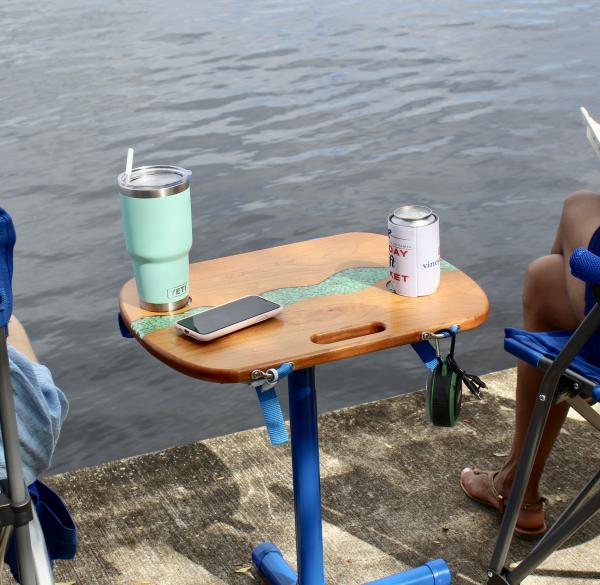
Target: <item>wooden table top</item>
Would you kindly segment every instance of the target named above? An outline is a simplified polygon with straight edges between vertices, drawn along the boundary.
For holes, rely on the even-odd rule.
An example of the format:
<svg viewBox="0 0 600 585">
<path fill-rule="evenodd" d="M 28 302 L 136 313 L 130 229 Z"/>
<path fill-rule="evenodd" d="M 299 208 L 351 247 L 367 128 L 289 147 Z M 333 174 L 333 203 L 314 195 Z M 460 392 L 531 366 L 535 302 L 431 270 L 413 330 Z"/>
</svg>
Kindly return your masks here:
<svg viewBox="0 0 600 585">
<path fill-rule="evenodd" d="M 222 383 L 248 381 L 254 368 L 263 370 L 289 362 L 300 369 L 419 341 L 422 331 L 432 331 L 455 324 L 466 330 L 479 326 L 488 316 L 489 306 L 485 292 L 466 274 L 443 262 L 440 286 L 436 294 L 415 298 L 399 296 L 388 290 L 388 238 L 383 235 L 368 233 L 347 233 L 196 263 L 190 265 L 190 305 L 176 313 L 158 314 L 141 309 L 134 280 L 127 281 L 120 293 L 120 312 L 125 323 L 145 349 L 171 367 L 193 377 Z M 198 342 L 176 331 L 171 324 L 176 320 L 248 294 L 260 294 L 285 306 L 277 317 L 210 342 Z"/>
</svg>

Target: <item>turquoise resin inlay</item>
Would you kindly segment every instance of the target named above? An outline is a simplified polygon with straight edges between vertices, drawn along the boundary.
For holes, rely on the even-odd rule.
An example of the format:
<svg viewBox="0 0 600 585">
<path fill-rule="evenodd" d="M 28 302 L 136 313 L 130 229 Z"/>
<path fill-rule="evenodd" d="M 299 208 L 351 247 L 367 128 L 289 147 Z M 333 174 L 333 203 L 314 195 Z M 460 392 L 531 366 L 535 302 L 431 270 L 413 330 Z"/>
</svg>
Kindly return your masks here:
<svg viewBox="0 0 600 585">
<path fill-rule="evenodd" d="M 331 296 L 356 293 L 389 277 L 389 267 L 361 267 L 345 269 L 314 285 L 280 288 L 260 293 L 264 298 L 285 306 L 308 299 L 323 296 Z M 139 338 L 160 329 L 171 326 L 175 321 L 198 314 L 210 308 L 209 306 L 195 308 L 185 312 L 174 315 L 165 315 L 144 317 L 131 323 L 131 328 Z M 441 259 L 441 272 L 457 270 L 453 265 Z"/>
</svg>

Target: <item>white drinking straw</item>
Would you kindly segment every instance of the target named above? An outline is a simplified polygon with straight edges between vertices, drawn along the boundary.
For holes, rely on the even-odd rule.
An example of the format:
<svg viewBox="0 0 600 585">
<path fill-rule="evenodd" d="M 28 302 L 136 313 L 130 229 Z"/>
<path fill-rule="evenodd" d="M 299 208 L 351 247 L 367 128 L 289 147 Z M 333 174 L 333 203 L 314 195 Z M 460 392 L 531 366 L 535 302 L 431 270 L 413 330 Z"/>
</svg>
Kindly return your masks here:
<svg viewBox="0 0 600 585">
<path fill-rule="evenodd" d="M 128 148 L 127 155 L 126 167 L 125 171 L 127 179 L 127 182 L 131 181 L 130 180 L 130 176 L 132 171 L 133 163 L 134 149 L 132 148 Z"/>
</svg>

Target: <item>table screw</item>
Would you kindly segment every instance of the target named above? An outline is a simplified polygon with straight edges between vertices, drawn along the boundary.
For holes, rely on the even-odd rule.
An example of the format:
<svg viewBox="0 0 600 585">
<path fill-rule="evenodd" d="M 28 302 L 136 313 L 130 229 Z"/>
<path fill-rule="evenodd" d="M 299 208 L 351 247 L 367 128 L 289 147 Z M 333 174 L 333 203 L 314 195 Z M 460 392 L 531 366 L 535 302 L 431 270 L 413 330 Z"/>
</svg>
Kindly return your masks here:
<svg viewBox="0 0 600 585">
<path fill-rule="evenodd" d="M 492 578 L 493 577 L 493 573 L 490 569 L 488 572 L 487 570 L 487 574 L 488 578 Z"/>
<path fill-rule="evenodd" d="M 580 387 L 579 383 L 575 382 L 574 382 L 573 386 L 574 390 L 579 390 L 580 388 Z"/>
<path fill-rule="evenodd" d="M 541 402 L 545 402 L 546 398 L 547 397 L 543 394 L 541 394 L 539 395 L 539 399 Z"/>
</svg>

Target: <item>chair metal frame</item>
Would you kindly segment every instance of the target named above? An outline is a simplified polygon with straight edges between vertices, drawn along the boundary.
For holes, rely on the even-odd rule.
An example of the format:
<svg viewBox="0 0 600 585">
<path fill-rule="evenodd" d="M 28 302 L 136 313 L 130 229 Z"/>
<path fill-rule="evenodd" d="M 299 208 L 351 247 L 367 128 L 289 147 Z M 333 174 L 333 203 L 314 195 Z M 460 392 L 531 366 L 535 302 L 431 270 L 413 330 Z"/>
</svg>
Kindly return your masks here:
<svg viewBox="0 0 600 585">
<path fill-rule="evenodd" d="M 487 574 L 488 578 L 487 585 L 518 585 L 569 538 L 600 509 L 600 470 L 593 476 L 575 497 L 552 526 L 525 558 L 515 567 L 509 570 L 505 565 L 520 509 L 548 416 L 553 405 L 565 400 L 591 424 L 600 431 L 600 416 L 584 398 L 596 393 L 597 383 L 569 369 L 569 365 L 588 340 L 600 326 L 600 286 L 594 284 L 592 288 L 597 301 L 554 360 L 543 357 L 538 364 L 539 368 L 545 370 L 526 436 L 524 449 L 518 466 L 511 494 L 508 500 Z"/>
<path fill-rule="evenodd" d="M 12 261 L 13 249 L 16 237 L 11 217 L 4 209 L 0 208 L 0 395 L 0 429 L 2 436 L 6 467 L 7 479 L 0 494 L 0 527 L 13 526 L 16 544 L 19 579 L 21 585 L 54 585 L 55 581 L 45 542 L 44 535 L 25 483 L 13 391 L 10 376 L 7 341 L 7 329 L 12 310 Z"/>
</svg>

